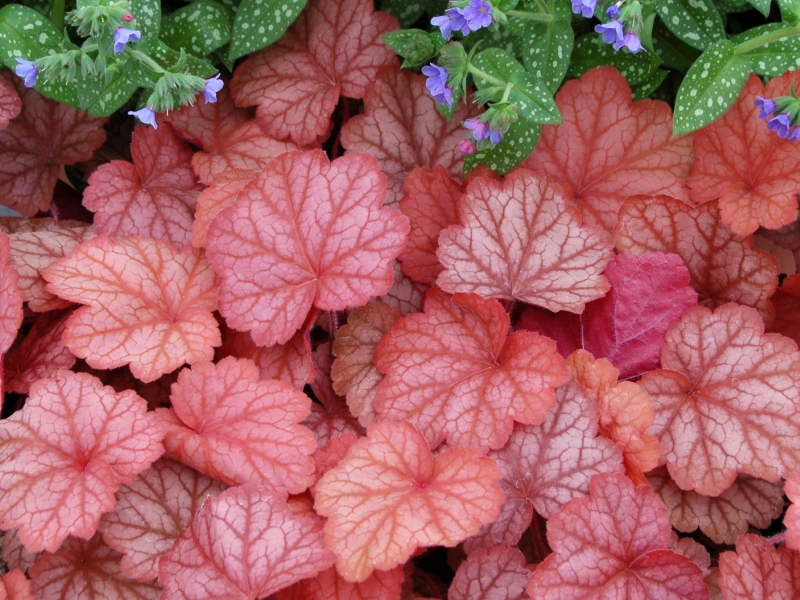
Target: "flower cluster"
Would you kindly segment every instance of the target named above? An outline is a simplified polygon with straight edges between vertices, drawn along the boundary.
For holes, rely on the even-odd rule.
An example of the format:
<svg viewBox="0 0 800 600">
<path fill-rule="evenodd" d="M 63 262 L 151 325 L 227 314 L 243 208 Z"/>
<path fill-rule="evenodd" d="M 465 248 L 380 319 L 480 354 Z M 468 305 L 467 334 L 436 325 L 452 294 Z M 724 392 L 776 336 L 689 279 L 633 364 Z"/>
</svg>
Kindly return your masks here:
<svg viewBox="0 0 800 600">
<path fill-rule="evenodd" d="M 621 7 L 622 1 L 610 6 L 605 13 L 612 21 L 595 26 L 595 31 L 601 34 L 604 42 L 613 46 L 614 50 L 618 51 L 625 46 L 632 54 L 644 50 L 639 34 L 642 24 L 642 17 L 641 6 L 638 0 L 633 1 Z M 575 8 L 576 0 L 573 0 L 573 11 Z"/>
<path fill-rule="evenodd" d="M 775 132 L 779 137 L 793 141 L 800 141 L 800 101 L 792 88 L 791 95 L 773 99 L 757 97 L 755 101 L 755 106 L 760 109 L 759 117 L 767 122 L 768 129 Z"/>
<path fill-rule="evenodd" d="M 470 0 L 466 2 L 462 1 L 452 3 L 452 7 L 447 10 L 444 15 L 432 18 L 431 24 L 439 28 L 443 37 L 449 40 L 452 35 L 453 31 L 459 31 L 465 36 L 482 28 L 489 27 L 492 23 L 493 8 L 491 2 L 484 0 Z"/>
<path fill-rule="evenodd" d="M 35 86 L 36 84 L 39 73 L 39 69 L 34 61 L 32 61 L 16 57 L 15 59 L 18 64 L 15 69 L 16 75 L 23 79 L 25 86 L 30 88 Z"/>
<path fill-rule="evenodd" d="M 453 90 L 447 86 L 449 77 L 448 71 L 444 68 L 438 65 L 432 63 L 422 68 L 422 74 L 427 75 L 426 87 L 437 103 L 442 104 L 446 104 L 448 108 L 452 108 L 453 100 Z"/>
<path fill-rule="evenodd" d="M 586 18 L 592 18 L 597 4 L 597 0 L 572 0 L 572 12 L 575 14 L 580 14 Z"/>
<path fill-rule="evenodd" d="M 133 30 L 120 26 L 115 29 L 114 34 L 114 38 L 113 51 L 116 53 L 120 53 L 124 51 L 125 47 L 128 42 L 139 42 L 142 33 L 138 30 Z"/>
<path fill-rule="evenodd" d="M 216 94 L 225 86 L 218 73 L 213 77 L 205 80 L 201 91 L 202 91 L 206 103 L 215 103 L 217 100 Z M 128 114 L 135 117 L 143 124 L 152 126 L 156 130 L 158 127 L 156 117 L 156 110 L 149 106 L 145 106 L 137 111 L 129 111 Z"/>
</svg>

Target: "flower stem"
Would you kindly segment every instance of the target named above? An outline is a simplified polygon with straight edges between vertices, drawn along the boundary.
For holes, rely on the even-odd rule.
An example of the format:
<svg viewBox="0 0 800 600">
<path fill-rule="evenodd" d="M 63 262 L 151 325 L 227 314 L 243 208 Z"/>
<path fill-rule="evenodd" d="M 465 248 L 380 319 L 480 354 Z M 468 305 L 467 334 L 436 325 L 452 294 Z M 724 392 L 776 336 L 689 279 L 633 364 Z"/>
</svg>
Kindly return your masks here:
<svg viewBox="0 0 800 600">
<path fill-rule="evenodd" d="M 468 72 L 475 76 L 485 80 L 497 86 L 504 87 L 508 83 L 489 74 L 470 63 L 468 66 Z"/>
<path fill-rule="evenodd" d="M 553 14 L 541 13 L 536 13 L 525 11 L 519 11 L 513 10 L 505 13 L 508 16 L 516 17 L 529 20 L 540 22 L 550 22 L 554 20 Z"/>
<path fill-rule="evenodd" d="M 134 50 L 129 53 L 133 58 L 153 71 L 160 74 L 165 73 L 165 70 L 157 63 L 151 58 L 147 55 L 139 51 Z"/>
<path fill-rule="evenodd" d="M 504 103 L 507 102 L 511 91 L 513 89 L 513 85 L 510 81 L 506 85 L 502 98 L 500 102 L 500 103 Z"/>
<path fill-rule="evenodd" d="M 735 46 L 734 51 L 738 56 L 760 47 L 768 43 L 795 36 L 800 34 L 800 25 L 796 26 L 769 32 Z"/>
</svg>

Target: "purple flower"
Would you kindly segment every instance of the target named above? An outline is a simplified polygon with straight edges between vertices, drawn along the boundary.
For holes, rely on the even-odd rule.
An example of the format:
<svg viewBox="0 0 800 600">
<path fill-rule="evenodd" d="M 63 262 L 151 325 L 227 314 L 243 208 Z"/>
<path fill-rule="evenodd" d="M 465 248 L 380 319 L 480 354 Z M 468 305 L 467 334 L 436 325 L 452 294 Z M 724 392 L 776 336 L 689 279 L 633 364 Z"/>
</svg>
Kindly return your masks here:
<svg viewBox="0 0 800 600">
<path fill-rule="evenodd" d="M 128 114 L 134 116 L 139 119 L 142 124 L 151 125 L 154 129 L 158 128 L 156 120 L 156 116 L 154 111 L 146 106 L 141 109 L 137 111 L 129 111 Z"/>
<path fill-rule="evenodd" d="M 475 153 L 476 149 L 475 143 L 471 140 L 467 139 L 461 139 L 458 144 L 458 148 L 462 153 L 470 155 Z"/>
<path fill-rule="evenodd" d="M 786 138 L 789 136 L 790 129 L 792 124 L 790 115 L 787 113 L 783 113 L 768 120 L 768 129 L 776 132 L 779 137 Z"/>
<path fill-rule="evenodd" d="M 480 141 L 487 138 L 489 128 L 488 124 L 481 120 L 479 117 L 467 119 L 464 123 L 464 126 L 468 129 L 472 131 L 473 136 L 476 141 Z"/>
<path fill-rule="evenodd" d="M 643 49 L 640 39 L 637 34 L 632 32 L 629 32 L 624 35 L 623 40 L 621 44 L 615 43 L 613 49 L 618 50 L 623 46 L 628 48 L 630 52 L 635 54 Z"/>
<path fill-rule="evenodd" d="M 800 141 L 800 126 L 796 126 L 791 132 L 788 136 L 787 139 L 790 141 Z"/>
<path fill-rule="evenodd" d="M 755 101 L 755 106 L 760 109 L 760 113 L 759 118 L 763 120 L 767 120 L 772 114 L 776 108 L 776 104 L 772 99 L 760 97 L 757 97 Z"/>
<path fill-rule="evenodd" d="M 470 31 L 476 31 L 482 28 L 489 27 L 492 23 L 492 15 L 493 9 L 491 3 L 485 0 L 470 0 L 468 5 L 463 8 L 455 9 L 462 15 L 466 22 Z"/>
<path fill-rule="evenodd" d="M 572 12 L 575 14 L 582 14 L 582 16 L 586 18 L 590 18 L 593 16 L 595 8 L 596 8 L 597 0 L 572 0 Z"/>
<path fill-rule="evenodd" d="M 202 92 L 203 92 L 206 103 L 213 103 L 217 101 L 216 93 L 220 91 L 223 87 L 225 83 L 220 80 L 220 75 L 219 73 L 213 77 L 206 80 Z"/>
<path fill-rule="evenodd" d="M 624 43 L 624 26 L 620 21 L 615 19 L 607 23 L 595 26 L 595 32 L 602 34 L 603 43 L 614 44 L 616 49 L 620 49 L 616 45 Z"/>
<path fill-rule="evenodd" d="M 422 73 L 427 76 L 426 87 L 437 103 L 442 104 L 446 104 L 448 108 L 452 108 L 452 102 L 453 90 L 447 87 L 447 83 L 449 78 L 449 74 L 446 69 L 433 63 L 422 68 Z"/>
<path fill-rule="evenodd" d="M 117 53 L 123 52 L 127 43 L 130 42 L 136 42 L 140 40 L 140 30 L 133 30 L 119 26 L 114 32 L 114 40 L 113 51 Z"/>
<path fill-rule="evenodd" d="M 39 71 L 35 63 L 35 62 L 16 57 L 15 60 L 19 63 L 15 69 L 15 73 L 20 77 L 24 79 L 24 85 L 29 88 L 35 86 Z"/>
<path fill-rule="evenodd" d="M 503 137 L 502 133 L 498 130 L 489 128 L 489 139 L 492 144 L 497 144 L 502 141 Z"/>
<path fill-rule="evenodd" d="M 460 13 L 458 9 L 453 8 L 446 11 L 445 15 L 435 17 L 431 20 L 431 24 L 439 28 L 443 37 L 448 40 L 451 38 L 453 30 L 460 30 L 462 34 L 466 36 L 470 33 L 470 28 L 464 16 Z"/>
<path fill-rule="evenodd" d="M 616 19 L 620 16 L 620 12 L 618 4 L 614 4 L 607 9 L 606 14 L 610 19 Z M 573 10 L 574 12 L 574 7 Z"/>
</svg>

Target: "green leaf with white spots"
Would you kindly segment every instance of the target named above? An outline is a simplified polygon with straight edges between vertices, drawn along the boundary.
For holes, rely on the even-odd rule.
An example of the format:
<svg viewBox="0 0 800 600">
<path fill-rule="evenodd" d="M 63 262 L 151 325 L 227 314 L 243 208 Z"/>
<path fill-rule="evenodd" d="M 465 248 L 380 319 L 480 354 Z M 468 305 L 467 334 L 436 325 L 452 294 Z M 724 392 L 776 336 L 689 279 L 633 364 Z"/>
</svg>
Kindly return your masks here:
<svg viewBox="0 0 800 600">
<path fill-rule="evenodd" d="M 569 22 L 560 19 L 549 23 L 536 23 L 528 27 L 528 35 L 524 38 L 522 58 L 526 70 L 543 81 L 553 93 L 557 91 L 567 72 L 574 44 L 574 36 L 572 28 Z"/>
<path fill-rule="evenodd" d="M 168 16 L 162 24 L 161 38 L 168 46 L 178 51 L 182 48 L 187 52 L 199 57 L 205 57 L 230 41 L 233 16 L 230 10 L 224 6 L 212 0 L 200 0 L 177 10 Z"/>
<path fill-rule="evenodd" d="M 750 48 L 749 42 L 760 36 L 771 33 L 778 33 L 782 31 L 790 32 L 794 29 L 784 23 L 770 23 L 765 25 L 753 28 L 733 37 L 731 41 L 735 44 L 737 54 L 748 59 L 752 66 L 753 72 L 759 75 L 772 76 L 777 76 L 791 69 L 800 68 L 800 36 L 796 35 L 787 37 L 758 46 Z"/>
<path fill-rule="evenodd" d="M 645 81 L 632 88 L 632 96 L 634 101 L 642 100 L 648 97 L 661 85 L 668 75 L 669 71 L 661 69 L 658 69 Z"/>
<path fill-rule="evenodd" d="M 473 74 L 473 79 L 478 89 L 485 89 L 504 84 L 510 81 L 511 75 L 516 72 L 520 72 L 524 71 L 524 67 L 510 54 L 498 48 L 489 48 L 473 56 L 471 63 L 472 65 L 483 72 L 492 79 L 484 78 L 479 75 Z"/>
<path fill-rule="evenodd" d="M 463 169 L 464 175 L 481 163 L 502 176 L 518 165 L 531 154 L 538 141 L 541 129 L 540 125 L 531 123 L 521 119 L 512 124 L 501 142 L 494 146 L 490 146 L 471 155 L 466 155 Z"/>
<path fill-rule="evenodd" d="M 749 4 L 754 8 L 760 12 L 764 17 L 768 17 L 770 12 L 771 0 L 748 0 Z"/>
<path fill-rule="evenodd" d="M 76 84 L 80 108 L 93 116 L 101 117 L 111 115 L 124 105 L 138 88 L 136 84 L 127 79 L 122 69 L 116 64 L 110 64 L 105 77 L 90 76 L 84 77 L 79 73 Z"/>
<path fill-rule="evenodd" d="M 516 106 L 519 116 L 534 123 L 559 124 L 563 122 L 560 112 L 549 89 L 538 78 L 523 71 L 512 73 L 510 79 L 513 84 L 508 100 Z"/>
<path fill-rule="evenodd" d="M 157 39 L 152 39 L 145 42 L 140 42 L 138 48 L 142 52 L 146 54 L 157 63 L 166 70 L 176 65 L 180 57 L 180 53 L 173 50 L 162 41 Z M 125 65 L 124 72 L 127 78 L 138 87 L 154 88 L 156 82 L 159 78 L 159 74 L 143 67 L 135 60 L 129 60 Z M 199 58 L 187 54 L 184 71 L 191 75 L 206 79 L 215 75 L 218 71 L 213 65 Z"/>
<path fill-rule="evenodd" d="M 736 54 L 734 45 L 727 39 L 715 44 L 701 55 L 687 73 L 681 85 L 676 99 L 673 123 L 673 130 L 676 135 L 693 131 L 703 127 L 725 113 L 737 98 L 751 71 L 751 66 L 747 59 Z"/>
<path fill-rule="evenodd" d="M 610 65 L 616 67 L 625 77 L 631 86 L 637 85 L 647 80 L 654 73 L 661 63 L 660 59 L 651 52 L 643 50 L 635 54 L 625 51 L 615 51 L 612 46 L 603 42 L 601 36 L 596 33 L 590 33 L 578 38 L 575 44 L 569 69 L 571 75 L 578 77 L 593 68 L 604 65 Z"/>
<path fill-rule="evenodd" d="M 497 48 L 514 56 L 521 56 L 522 48 L 522 37 L 518 36 L 510 27 L 501 27 L 495 30 L 491 28 L 483 28 L 470 34 L 461 41 L 467 51 L 479 45 L 479 48 Z"/>
<path fill-rule="evenodd" d="M 669 30 L 684 42 L 697 49 L 704 50 L 718 41 L 727 38 L 720 14 L 712 0 L 659 0 L 656 5 L 656 9 L 660 17 Z"/>
<path fill-rule="evenodd" d="M 746 0 L 714 0 L 717 7 L 721 14 L 732 14 L 746 12 L 752 9 L 754 7 Z"/>
<path fill-rule="evenodd" d="M 791 25 L 797 25 L 800 20 L 800 0 L 778 0 L 778 4 L 780 8 L 781 14 L 783 21 Z"/>
<path fill-rule="evenodd" d="M 230 50 L 229 57 L 233 60 L 272 44 L 280 38 L 306 6 L 308 0 L 242 0 L 235 18 L 231 35 Z"/>
<path fill-rule="evenodd" d="M 141 41 L 158 38 L 160 32 L 161 20 L 161 4 L 160 0 L 135 0 L 131 5 L 131 12 L 134 18 L 133 23 L 141 34 Z"/>
<path fill-rule="evenodd" d="M 427 63 L 434 59 L 446 42 L 438 31 L 428 32 L 418 29 L 406 29 L 387 33 L 382 36 L 383 42 L 399 55 L 404 58 L 403 67 L 416 67 Z"/>
<path fill-rule="evenodd" d="M 665 66 L 685 74 L 700 54 L 698 50 L 686 44 L 676 37 L 660 20 L 656 20 L 653 30 L 652 39 L 654 50 Z"/>
<path fill-rule="evenodd" d="M 380 4 L 380 9 L 391 14 L 397 18 L 402 28 L 407 28 L 418 20 L 425 12 L 427 3 L 420 0 L 382 0 Z"/>
</svg>

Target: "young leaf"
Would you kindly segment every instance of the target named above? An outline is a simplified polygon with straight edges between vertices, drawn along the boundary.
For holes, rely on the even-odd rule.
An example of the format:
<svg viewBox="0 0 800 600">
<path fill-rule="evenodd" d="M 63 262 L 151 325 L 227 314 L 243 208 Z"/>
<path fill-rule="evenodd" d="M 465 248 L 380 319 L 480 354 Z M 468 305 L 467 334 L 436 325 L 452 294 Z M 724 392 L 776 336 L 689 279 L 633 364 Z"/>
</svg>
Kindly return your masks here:
<svg viewBox="0 0 800 600">
<path fill-rule="evenodd" d="M 84 192 L 83 205 L 94 214 L 94 224 L 99 234 L 118 237 L 137 236 L 156 238 L 169 243 L 179 249 L 191 244 L 191 229 L 195 204 L 201 189 L 191 168 L 192 149 L 176 138 L 169 128 L 156 129 L 146 126 L 139 126 L 134 131 L 131 144 L 132 163 L 124 161 L 113 161 L 100 165 L 88 179 L 89 185 Z"/>
<path fill-rule="evenodd" d="M 375 366 L 385 375 L 374 402 L 375 409 L 380 416 L 394 420 L 408 420 L 422 433 L 433 449 L 446 440 L 451 447 L 502 448 L 511 433 L 514 421 L 527 424 L 541 423 L 555 403 L 554 388 L 566 381 L 566 369 L 562 358 L 555 353 L 555 345 L 551 340 L 530 332 L 508 333 L 509 319 L 499 302 L 470 294 L 457 294 L 452 298 L 433 287 L 426 296 L 424 314 L 411 314 L 396 322 L 375 350 Z"/>
<path fill-rule="evenodd" d="M 532 597 L 557 597 L 588 600 L 598 588 L 610 597 L 626 597 L 630 599 L 661 598 L 706 598 L 707 592 L 701 570 L 690 560 L 668 549 L 671 529 L 667 513 L 653 491 L 647 486 L 635 486 L 623 475 L 596 475 L 592 478 L 590 498 L 573 500 L 548 521 L 547 537 L 553 553 L 537 567 L 528 583 L 527 590 Z"/>
<path fill-rule="evenodd" d="M 705 50 L 718 41 L 726 39 L 725 29 L 717 7 L 712 0 L 660 0 L 656 4 L 656 10 L 667 28 L 680 39 L 694 48 Z"/>
<path fill-rule="evenodd" d="M 613 254 L 610 237 L 603 232 L 582 226 L 579 212 L 564 195 L 561 189 L 545 176 L 523 169 L 509 174 L 503 183 L 479 177 L 470 183 L 460 207 L 461 225 L 450 226 L 440 234 L 437 256 L 443 267 L 436 284 L 448 292 L 475 293 L 485 297 L 520 300 L 556 311 L 582 312 L 586 302 L 602 297 L 610 287 L 602 273 Z"/>
<path fill-rule="evenodd" d="M 310 144 L 328 133 L 332 125 L 330 118 L 341 95 L 351 98 L 363 98 L 381 66 L 398 64 L 394 52 L 381 41 L 381 35 L 398 28 L 396 19 L 386 13 L 374 12 L 372 0 L 311 0 L 307 8 L 282 38 L 273 46 L 250 57 L 237 68 L 230 87 L 239 106 L 258 106 L 257 117 L 267 134 L 277 139 L 289 137 L 298 144 Z M 280 0 L 296 6 L 300 3 L 296 0 Z M 246 10 L 241 18 L 253 17 Z M 263 12 L 271 18 L 275 13 Z"/>
<path fill-rule="evenodd" d="M 671 476 L 682 489 L 713 496 L 719 495 L 732 484 L 738 471 L 772 481 L 800 467 L 800 354 L 794 341 L 777 334 L 764 334 L 763 321 L 754 309 L 730 303 L 711 311 L 703 307 L 692 308 L 668 331 L 661 359 L 662 369 L 646 374 L 640 382 L 650 396 L 656 411 L 656 420 L 650 432 L 658 438 Z"/>
<path fill-rule="evenodd" d="M 16 338 L 23 319 L 22 297 L 18 288 L 19 278 L 17 274 L 10 264 L 10 237 L 4 233 L 0 233 L 0 361 L 2 360 L 2 356 L 9 348 Z M 0 373 L 0 383 L 4 375 Z M 2 398 L 0 398 L 0 405 L 2 405 Z"/>
<path fill-rule="evenodd" d="M 387 571 L 375 571 L 365 581 L 358 583 L 347 582 L 333 567 L 320 573 L 313 579 L 307 579 L 297 583 L 290 587 L 280 591 L 275 595 L 277 600 L 401 600 L 402 588 L 405 577 L 403 566 Z"/>
<path fill-rule="evenodd" d="M 166 455 L 231 486 L 245 483 L 268 484 L 279 490 L 297 494 L 305 490 L 313 481 L 313 463 L 310 456 L 317 447 L 311 432 L 298 424 L 309 415 L 310 399 L 287 383 L 274 380 L 259 381 L 259 370 L 251 360 L 226 357 L 217 363 L 199 362 L 181 372 L 172 388 L 172 409 L 157 409 L 156 414 L 164 425 Z"/>
<path fill-rule="evenodd" d="M 522 60 L 527 72 L 537 77 L 555 94 L 564 78 L 569 65 L 574 43 L 574 35 L 570 22 L 560 19 L 546 23 L 534 23 L 528 27 L 527 32 L 523 39 L 523 45 Z"/>
<path fill-rule="evenodd" d="M 418 547 L 442 545 L 453 547 L 496 517 L 504 496 L 496 484 L 502 475 L 493 460 L 484 457 L 474 448 L 451 449 L 443 452 L 434 460 L 423 436 L 409 423 L 384 420 L 371 425 L 367 437 L 357 441 L 338 465 L 326 473 L 316 484 L 315 511 L 328 518 L 326 526 L 326 543 L 337 555 L 336 568 L 347 581 L 363 581 L 376 569 L 387 570 L 405 562 Z"/>
<path fill-rule="evenodd" d="M 479 109 L 470 103 L 458 104 L 449 123 L 435 108 L 435 102 L 425 87 L 425 77 L 395 67 L 382 69 L 366 93 L 364 114 L 353 117 L 342 127 L 341 144 L 350 152 L 364 152 L 375 157 L 388 177 L 389 195 L 386 202 L 394 207 L 403 194 L 403 181 L 414 168 L 441 165 L 455 178 L 460 177 L 463 155 L 458 149 L 458 142 L 467 136 L 467 132 L 461 125 L 464 120 L 477 115 Z"/>
<path fill-rule="evenodd" d="M 792 142 L 779 138 L 760 118 L 754 103 L 758 96 L 775 97 L 789 93 L 793 84 L 796 90 L 800 81 L 800 73 L 788 73 L 772 80 L 765 89 L 757 77 L 751 76 L 733 107 L 719 120 L 695 135 L 695 151 L 696 159 L 687 183 L 691 189 L 691 197 L 695 202 L 704 203 L 718 199 L 722 222 L 739 235 L 750 235 L 760 226 L 775 229 L 797 220 L 797 197 L 800 192 L 800 147 Z"/>
<path fill-rule="evenodd" d="M 232 15 L 229 9 L 213 0 L 201 0 L 175 10 L 162 21 L 160 38 L 173 49 L 178 51 L 182 49 L 199 57 L 204 57 L 228 43 L 231 38 Z M 274 15 L 270 14 L 270 18 L 275 19 Z"/>
<path fill-rule="evenodd" d="M 118 394 L 94 377 L 61 370 L 52 378 L 40 380 L 33 384 L 24 408 L 0 423 L 0 525 L 3 529 L 18 528 L 21 541 L 29 550 L 55 552 L 68 535 L 89 539 L 96 530 L 101 514 L 112 509 L 115 503 L 114 494 L 120 484 L 130 481 L 163 453 L 163 432 L 154 415 L 147 413 L 146 403 L 131 390 Z"/>
<path fill-rule="evenodd" d="M 221 212 L 210 226 L 207 238 L 207 256 L 223 279 L 219 299 L 220 311 L 233 328 L 250 332 L 257 344 L 265 346 L 288 341 L 304 321 L 312 305 L 324 310 L 339 310 L 364 304 L 372 297 L 387 292 L 393 281 L 392 262 L 402 248 L 408 229 L 407 220 L 398 211 L 382 206 L 386 193 L 385 180 L 375 159 L 362 155 L 343 156 L 330 163 L 322 150 L 287 153 L 271 162 L 249 186 L 239 194 L 235 204 Z"/>
<path fill-rule="evenodd" d="M 334 556 L 323 544 L 323 520 L 312 513 L 295 514 L 283 498 L 269 487 L 248 484 L 229 489 L 216 498 L 208 498 L 189 525 L 181 533 L 171 550 L 162 557 L 159 566 L 159 580 L 164 587 L 163 600 L 198 600 L 210 597 L 243 600 L 266 597 L 302 579 L 313 577 L 333 564 Z"/>
<path fill-rule="evenodd" d="M 768 540 L 753 534 L 746 534 L 737 541 L 736 552 L 723 552 L 720 556 L 720 587 L 726 600 L 749 600 L 757 598 L 771 599 L 776 598 L 796 598 L 800 591 L 800 583 L 796 574 L 798 568 L 796 554 L 785 547 L 776 549 Z"/>
<path fill-rule="evenodd" d="M 692 163 L 691 136 L 673 138 L 670 124 L 671 112 L 664 102 L 648 100 L 632 103 L 630 90 L 622 75 L 608 66 L 587 72 L 580 80 L 567 82 L 555 97 L 564 120 L 561 126 L 543 126 L 541 140 L 523 166 L 546 173 L 558 182 L 571 186 L 575 203 L 580 209 L 587 224 L 599 224 L 611 232 L 617 221 L 617 212 L 625 199 L 635 194 L 669 194 L 678 198 L 688 198 L 685 181 Z"/>
<path fill-rule="evenodd" d="M 161 458 L 132 481 L 121 486 L 117 492 L 117 503 L 112 512 L 104 514 L 98 526 L 104 541 L 115 550 L 123 554 L 120 565 L 122 574 L 138 581 L 148 581 L 158 578 L 158 561 L 163 554 L 171 549 L 180 532 L 191 522 L 193 516 L 208 496 L 216 497 L 223 492 L 226 486 L 205 476 L 190 468 L 168 458 Z"/>
<path fill-rule="evenodd" d="M 99 237 L 79 245 L 67 256 L 40 270 L 48 283 L 46 290 L 70 301 L 88 305 L 77 310 L 68 322 L 64 342 L 71 351 L 94 368 L 109 369 L 128 364 L 135 377 L 145 382 L 153 381 L 184 364 L 213 358 L 213 348 L 221 343 L 217 322 L 211 312 L 216 309 L 217 286 L 214 271 L 199 251 L 187 248 L 179 252 L 164 241 L 146 238 L 115 238 Z"/>
<path fill-rule="evenodd" d="M 505 546 L 497 546 L 489 550 L 479 549 L 469 554 L 458 568 L 448 593 L 448 600 L 467 600 L 479 598 L 498 600 L 526 600 L 525 587 L 531 572 L 527 567 L 524 555 L 516 548 Z"/>
<path fill-rule="evenodd" d="M 231 33 L 231 42 L 227 60 L 232 62 L 241 57 L 266 47 L 279 40 L 305 7 L 309 0 L 250 0 L 242 0 L 238 8 Z"/>
<path fill-rule="evenodd" d="M 21 100 L 15 88 L 4 78 L 0 78 L 0 129 L 6 128 L 11 120 L 15 118 L 20 114 L 22 106 Z"/>
</svg>

